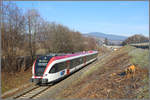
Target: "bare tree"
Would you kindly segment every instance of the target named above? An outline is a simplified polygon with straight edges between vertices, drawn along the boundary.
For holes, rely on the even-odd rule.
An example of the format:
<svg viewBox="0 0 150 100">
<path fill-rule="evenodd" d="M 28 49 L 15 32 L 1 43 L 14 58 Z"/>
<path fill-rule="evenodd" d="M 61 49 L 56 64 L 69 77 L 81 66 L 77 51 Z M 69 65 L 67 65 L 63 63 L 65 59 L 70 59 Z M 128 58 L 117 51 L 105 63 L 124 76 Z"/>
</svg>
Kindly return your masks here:
<svg viewBox="0 0 150 100">
<path fill-rule="evenodd" d="M 32 58 L 33 60 L 33 57 L 36 53 L 36 35 L 38 31 L 40 18 L 40 15 L 37 10 L 33 9 L 31 9 L 26 12 L 27 27 L 28 32 L 29 36 L 28 34 L 29 38 L 29 47 L 30 55 Z"/>
<path fill-rule="evenodd" d="M 65 52 L 63 53 L 67 52 L 71 52 L 72 50 L 72 46 L 71 35 L 70 30 L 66 27 L 63 26 L 59 24 L 60 25 L 55 25 L 55 27 L 53 27 L 52 38 L 53 36 L 52 40 L 52 44 L 53 50 L 51 51 L 58 53 L 60 53 Z"/>
<path fill-rule="evenodd" d="M 86 50 L 91 50 L 96 48 L 96 44 L 95 39 L 88 37 L 83 37 L 80 32 L 78 32 L 71 30 L 67 27 L 63 25 L 59 24 L 57 24 L 54 22 L 49 22 L 44 20 L 36 9 L 30 9 L 24 13 L 22 13 L 22 10 L 18 8 L 15 4 L 11 3 L 9 3 L 5 5 L 4 4 L 2 13 L 3 17 L 1 30 L 2 34 L 2 58 L 7 58 L 7 63 L 6 63 L 2 65 L 6 66 L 7 71 L 17 71 L 21 69 L 21 64 L 26 61 L 22 60 L 26 58 L 24 57 L 17 57 L 20 56 L 31 56 L 27 59 L 32 59 L 32 61 L 30 60 L 31 62 L 27 61 L 27 62 L 31 63 L 34 59 L 35 56 L 37 52 L 37 49 L 41 49 L 46 51 L 46 53 L 67 53 L 78 52 Z M 24 69 L 28 68 L 29 67 L 24 67 Z M 31 64 L 27 64 L 25 65 L 29 65 Z M 12 64 L 11 65 L 11 66 L 8 65 Z"/>
<path fill-rule="evenodd" d="M 72 36 L 73 48 L 73 52 L 78 52 L 83 51 L 85 46 L 84 45 L 84 38 L 81 34 L 80 32 L 72 32 Z"/>
<path fill-rule="evenodd" d="M 8 3 L 8 4 L 3 5 L 3 10 L 2 14 L 3 16 L 2 29 L 1 33 L 2 31 L 2 49 L 3 55 L 1 56 L 7 58 L 9 63 L 7 64 L 12 64 L 12 65 L 14 64 L 15 66 L 16 63 L 12 61 L 16 59 L 16 56 L 18 56 L 17 50 L 20 49 L 20 46 L 22 42 L 20 41 L 24 38 L 22 38 L 22 34 L 24 31 L 24 16 L 22 16 L 22 12 L 21 11 L 16 5 L 12 3 Z M 8 68 L 9 70 L 13 70 L 12 68 Z M 17 70 L 17 68 L 13 67 L 13 68 Z M 9 67 L 9 65 L 5 65 L 8 67 Z"/>
</svg>

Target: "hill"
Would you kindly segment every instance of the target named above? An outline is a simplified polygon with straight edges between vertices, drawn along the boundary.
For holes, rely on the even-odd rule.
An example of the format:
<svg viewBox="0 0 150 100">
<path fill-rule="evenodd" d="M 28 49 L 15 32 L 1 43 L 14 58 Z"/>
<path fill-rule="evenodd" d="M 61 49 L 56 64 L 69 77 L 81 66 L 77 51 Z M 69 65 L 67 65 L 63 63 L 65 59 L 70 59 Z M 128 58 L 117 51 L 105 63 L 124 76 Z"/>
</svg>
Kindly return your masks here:
<svg viewBox="0 0 150 100">
<path fill-rule="evenodd" d="M 124 42 L 123 40 L 123 45 L 134 43 L 138 43 L 149 42 L 149 38 L 144 36 L 140 34 L 136 34 L 132 36 L 127 38 Z"/>
<path fill-rule="evenodd" d="M 90 36 L 100 38 L 102 39 L 107 38 L 108 40 L 112 40 L 115 41 L 113 40 L 117 41 L 115 40 L 119 41 L 123 41 L 129 37 L 119 35 L 107 34 L 99 32 L 91 32 L 83 35 L 86 36 Z"/>
</svg>

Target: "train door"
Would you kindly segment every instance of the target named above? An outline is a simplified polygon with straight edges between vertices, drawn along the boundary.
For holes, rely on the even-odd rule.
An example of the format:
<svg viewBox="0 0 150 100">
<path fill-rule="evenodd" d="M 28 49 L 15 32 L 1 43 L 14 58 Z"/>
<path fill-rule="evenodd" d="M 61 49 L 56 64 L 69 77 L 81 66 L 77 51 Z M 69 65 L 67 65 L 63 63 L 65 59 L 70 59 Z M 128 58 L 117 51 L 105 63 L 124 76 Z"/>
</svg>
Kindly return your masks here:
<svg viewBox="0 0 150 100">
<path fill-rule="evenodd" d="M 66 61 L 67 65 L 67 74 L 71 73 L 70 72 L 70 61 Z"/>
<path fill-rule="evenodd" d="M 84 63 L 85 66 L 86 64 L 86 56 L 83 57 Z"/>
</svg>

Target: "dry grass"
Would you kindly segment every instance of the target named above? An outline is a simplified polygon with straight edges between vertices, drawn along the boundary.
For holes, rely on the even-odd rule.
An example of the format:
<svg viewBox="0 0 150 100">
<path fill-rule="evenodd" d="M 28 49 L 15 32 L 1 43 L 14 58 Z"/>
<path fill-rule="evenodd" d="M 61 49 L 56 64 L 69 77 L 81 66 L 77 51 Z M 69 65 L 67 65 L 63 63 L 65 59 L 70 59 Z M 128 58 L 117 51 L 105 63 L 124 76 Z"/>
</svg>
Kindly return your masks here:
<svg viewBox="0 0 150 100">
<path fill-rule="evenodd" d="M 126 46 L 114 52 L 113 52 L 102 60 L 96 65 L 96 68 L 93 66 L 89 72 L 85 72 L 84 77 L 81 76 L 82 79 L 78 80 L 78 81 L 71 85 L 66 89 L 64 90 L 59 94 L 58 94 L 57 98 L 70 98 L 68 99 L 77 98 L 103 98 L 118 99 L 145 98 L 145 99 L 149 98 L 147 87 L 148 81 L 147 82 L 148 74 L 148 70 L 146 69 L 141 68 L 140 66 L 136 66 L 136 69 L 134 75 L 133 73 L 129 74 L 130 73 L 123 75 L 118 74 L 121 73 L 125 71 L 125 70 L 131 62 L 130 61 L 130 60 L 132 57 L 128 55 L 129 52 L 135 49 L 135 48 L 128 46 Z"/>
<path fill-rule="evenodd" d="M 11 73 L 2 72 L 1 75 L 1 86 L 2 94 L 12 89 L 17 88 L 20 86 L 23 86 L 21 85 L 29 83 L 29 79 L 31 78 L 31 69 L 29 69 L 29 70 L 25 72 Z"/>
</svg>

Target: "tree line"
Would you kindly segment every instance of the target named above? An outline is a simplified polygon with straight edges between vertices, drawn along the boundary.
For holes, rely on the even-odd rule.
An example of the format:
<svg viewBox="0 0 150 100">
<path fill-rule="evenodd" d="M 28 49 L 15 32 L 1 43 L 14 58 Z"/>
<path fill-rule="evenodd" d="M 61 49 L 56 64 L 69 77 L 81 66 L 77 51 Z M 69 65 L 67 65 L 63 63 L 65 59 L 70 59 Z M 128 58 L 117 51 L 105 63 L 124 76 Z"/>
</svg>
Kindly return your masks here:
<svg viewBox="0 0 150 100">
<path fill-rule="evenodd" d="M 138 43 L 149 42 L 149 38 L 144 36 L 140 34 L 136 34 L 134 35 L 129 37 L 121 43 L 123 44 L 121 45 L 125 45 L 134 43 Z"/>
<path fill-rule="evenodd" d="M 2 5 L 2 22 L 1 33 L 2 53 L 2 70 L 4 69 L 5 71 L 9 70 L 10 71 L 15 71 L 21 69 L 15 66 L 17 66 L 17 61 L 18 57 L 23 56 L 29 56 L 32 62 L 35 58 L 35 56 L 39 54 L 58 53 L 71 53 L 97 49 L 96 48 L 96 44 L 97 46 L 95 39 L 90 37 L 84 37 L 80 32 L 72 30 L 65 26 L 64 25 L 53 22 L 48 21 L 41 17 L 40 13 L 35 9 L 30 9 L 24 12 L 14 3 L 6 3 Z"/>
</svg>

